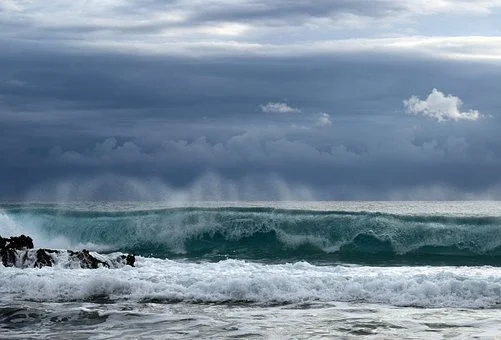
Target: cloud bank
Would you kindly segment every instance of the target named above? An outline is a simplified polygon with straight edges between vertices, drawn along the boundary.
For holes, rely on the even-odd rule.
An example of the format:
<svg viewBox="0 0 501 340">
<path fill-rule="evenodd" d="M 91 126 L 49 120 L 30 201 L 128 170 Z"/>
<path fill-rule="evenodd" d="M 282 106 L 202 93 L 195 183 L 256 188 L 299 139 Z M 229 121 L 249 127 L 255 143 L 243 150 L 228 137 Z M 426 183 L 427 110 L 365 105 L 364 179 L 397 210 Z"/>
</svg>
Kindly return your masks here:
<svg viewBox="0 0 501 340">
<path fill-rule="evenodd" d="M 248 197 L 257 198 L 270 184 L 265 179 L 274 174 L 292 188 L 304 184 L 319 199 L 452 198 L 474 197 L 486 191 L 501 199 L 499 172 L 501 165 L 501 97 L 498 92 L 501 81 L 501 38 L 498 33 L 501 16 L 501 1 L 493 0 L 385 0 L 287 1 L 221 0 L 73 1 L 0 1 L 0 199 L 17 199 L 37 186 L 42 194 L 52 187 L 68 195 L 94 199 L 118 197 L 152 178 L 174 190 L 193 187 L 195 193 L 221 178 L 223 197 L 243 198 L 230 192 L 256 190 Z M 154 184 L 144 189 L 145 195 L 159 185 Z M 64 178 L 69 185 L 56 186 Z"/>
</svg>

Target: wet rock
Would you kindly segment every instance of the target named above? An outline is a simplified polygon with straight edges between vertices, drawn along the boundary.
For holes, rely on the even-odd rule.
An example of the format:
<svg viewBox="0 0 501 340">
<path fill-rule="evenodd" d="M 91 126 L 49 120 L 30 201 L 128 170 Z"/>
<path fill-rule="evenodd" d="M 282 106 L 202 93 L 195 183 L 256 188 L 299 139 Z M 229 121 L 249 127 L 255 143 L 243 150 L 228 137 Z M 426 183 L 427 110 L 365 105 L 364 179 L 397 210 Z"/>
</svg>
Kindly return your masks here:
<svg viewBox="0 0 501 340">
<path fill-rule="evenodd" d="M 17 261 L 17 254 L 16 250 L 33 249 L 33 242 L 32 238 L 24 235 L 18 237 L 14 237 L 6 238 L 0 237 L 0 255 L 3 266 L 15 266 Z"/>
<path fill-rule="evenodd" d="M 20 236 L 16 237 L 4 238 L 0 237 L 0 249 L 19 249 L 17 250 L 26 249 L 33 249 L 34 247 L 32 238 L 23 234 Z"/>
<path fill-rule="evenodd" d="M 134 267 L 135 259 L 135 255 L 128 254 L 126 257 L 126 264 L 130 266 Z"/>
<path fill-rule="evenodd" d="M 44 249 L 33 249 L 33 241 L 29 236 L 22 235 L 18 237 L 2 238 L 0 235 L 0 255 L 2 263 L 4 267 L 14 267 L 25 268 L 32 267 L 39 268 L 59 264 L 64 267 L 94 269 L 103 267 L 110 268 L 115 268 L 127 265 L 134 266 L 135 260 L 135 255 L 122 255 L 114 259 L 106 256 L 91 252 L 85 249 L 81 251 Z"/>
<path fill-rule="evenodd" d="M 36 262 L 34 263 L 34 267 L 36 267 L 40 268 L 44 266 L 52 266 L 54 265 L 54 261 L 52 257 L 48 254 L 52 253 L 56 253 L 57 252 L 52 250 L 46 249 L 38 249 L 36 252 Z"/>
<path fill-rule="evenodd" d="M 16 251 L 12 249 L 5 248 L 1 248 L 3 249 L 0 249 L 0 254 L 3 266 L 15 266 L 16 262 Z"/>
<path fill-rule="evenodd" d="M 81 268 L 96 269 L 102 267 L 110 267 L 110 265 L 106 262 L 102 260 L 97 259 L 96 257 L 92 256 L 88 250 L 85 249 L 81 251 L 73 251 L 69 250 L 70 257 L 74 259 L 79 259 Z"/>
</svg>

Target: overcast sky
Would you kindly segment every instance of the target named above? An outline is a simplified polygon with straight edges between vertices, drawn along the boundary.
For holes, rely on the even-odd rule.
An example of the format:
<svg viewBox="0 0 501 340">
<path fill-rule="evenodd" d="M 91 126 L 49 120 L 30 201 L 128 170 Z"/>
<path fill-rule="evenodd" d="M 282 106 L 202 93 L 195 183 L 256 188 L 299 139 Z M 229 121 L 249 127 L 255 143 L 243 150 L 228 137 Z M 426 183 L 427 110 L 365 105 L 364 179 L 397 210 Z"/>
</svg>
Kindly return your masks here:
<svg viewBox="0 0 501 340">
<path fill-rule="evenodd" d="M 329 1 L 251 0 L 134 1 L 116 0 L 59 1 L 2 0 L 0 10 L 0 200 L 211 199 L 501 199 L 501 0 L 333 0 Z"/>
</svg>

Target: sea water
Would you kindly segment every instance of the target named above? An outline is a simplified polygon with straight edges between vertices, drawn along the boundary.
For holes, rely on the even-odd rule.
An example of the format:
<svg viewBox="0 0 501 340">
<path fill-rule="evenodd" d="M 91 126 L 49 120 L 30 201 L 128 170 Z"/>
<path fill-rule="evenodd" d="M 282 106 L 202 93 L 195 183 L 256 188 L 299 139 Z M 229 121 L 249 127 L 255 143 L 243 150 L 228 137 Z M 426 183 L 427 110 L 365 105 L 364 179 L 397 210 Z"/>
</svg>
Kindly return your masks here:
<svg viewBox="0 0 501 340">
<path fill-rule="evenodd" d="M 56 204 L 26 203 L 5 203 L 0 205 L 0 235 L 4 237 L 25 234 L 33 237 L 35 246 L 63 249 L 86 249 L 103 253 L 136 253 L 136 267 L 82 269 L 70 266 L 61 259 L 55 267 L 27 268 L 0 267 L 0 338 L 97 339 L 122 338 L 166 339 L 223 338 L 272 339 L 368 338 L 390 339 L 497 338 L 501 332 L 501 202 L 221 202 L 175 203 L 93 202 Z"/>
</svg>

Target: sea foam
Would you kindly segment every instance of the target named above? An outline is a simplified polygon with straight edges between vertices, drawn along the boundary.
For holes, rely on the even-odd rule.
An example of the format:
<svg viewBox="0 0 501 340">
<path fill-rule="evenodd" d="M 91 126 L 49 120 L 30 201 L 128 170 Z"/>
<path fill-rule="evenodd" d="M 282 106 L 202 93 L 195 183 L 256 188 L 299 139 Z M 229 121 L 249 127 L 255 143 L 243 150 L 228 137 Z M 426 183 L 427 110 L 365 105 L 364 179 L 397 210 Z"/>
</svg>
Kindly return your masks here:
<svg viewBox="0 0 501 340">
<path fill-rule="evenodd" d="M 94 270 L 68 269 L 63 266 L 37 269 L 0 268 L 0 299 L 9 299 L 39 301 L 90 301 L 94 299 L 121 300 L 130 300 L 134 302 L 147 302 L 170 303 L 175 302 L 198 303 L 250 303 L 265 304 L 311 302 L 358 302 L 384 304 L 399 306 L 489 308 L 501 303 L 501 269 L 490 267 L 379 267 L 353 266 L 317 266 L 304 262 L 285 264 L 264 264 L 235 260 L 197 263 L 137 257 L 136 267 L 125 267 L 117 269 L 102 268 Z"/>
</svg>

